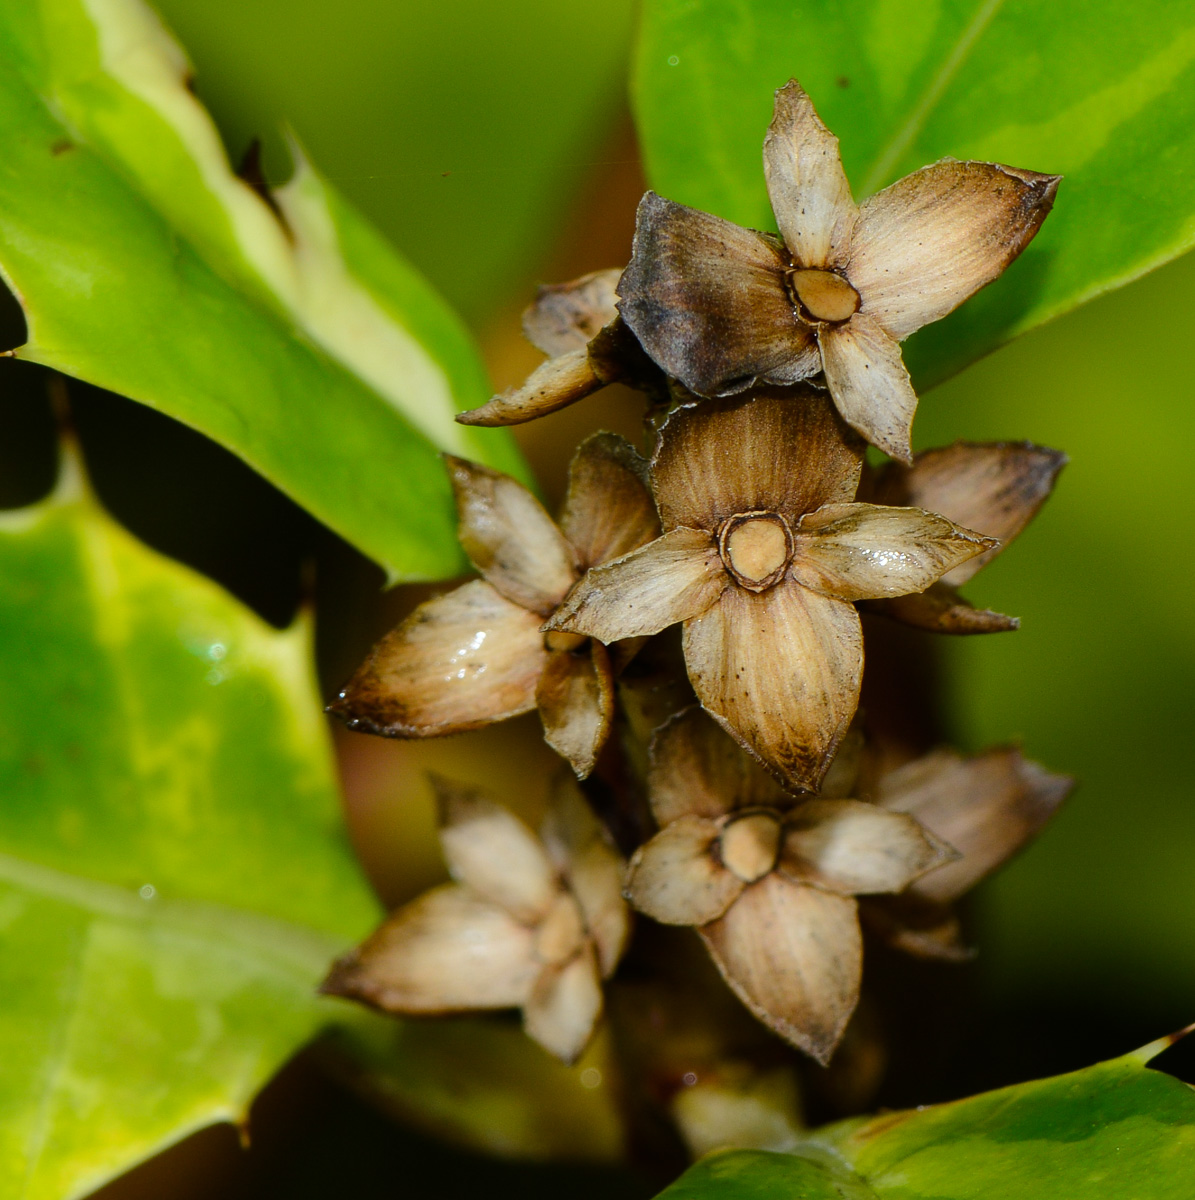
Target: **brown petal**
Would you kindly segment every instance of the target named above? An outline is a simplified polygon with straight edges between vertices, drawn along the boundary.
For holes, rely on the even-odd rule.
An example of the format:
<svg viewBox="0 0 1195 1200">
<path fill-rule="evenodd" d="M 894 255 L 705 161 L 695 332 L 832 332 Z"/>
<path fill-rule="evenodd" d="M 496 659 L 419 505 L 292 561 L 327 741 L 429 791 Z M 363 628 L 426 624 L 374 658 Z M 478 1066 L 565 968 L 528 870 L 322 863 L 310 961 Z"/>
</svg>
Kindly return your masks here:
<svg viewBox="0 0 1195 1200">
<path fill-rule="evenodd" d="M 472 426 L 505 426 L 523 423 L 549 414 L 575 403 L 612 382 L 609 370 L 599 370 L 585 346 L 549 359 L 536 368 L 522 385 L 499 394 L 483 405 L 456 415 L 455 420 L 459 423 Z"/>
<path fill-rule="evenodd" d="M 963 940 L 958 918 L 947 906 L 928 903 L 907 892 L 901 895 L 865 898 L 859 902 L 860 917 L 867 928 L 894 948 L 921 959 L 959 963 L 966 962 L 974 957 L 974 952 Z"/>
<path fill-rule="evenodd" d="M 913 894 L 942 903 L 955 899 L 1007 860 L 1040 830 L 1073 788 L 1073 779 L 1051 773 L 1011 748 L 996 748 L 967 759 L 949 748 L 937 751 L 884 776 L 879 783 L 878 803 L 889 810 L 913 814 L 924 826 L 956 848 L 963 857 L 928 874 L 910 889 Z"/>
<path fill-rule="evenodd" d="M 860 722 L 856 721 L 848 730 L 840 743 L 820 788 L 820 796 L 825 799 L 845 799 L 855 795 L 863 761 L 865 741 Z"/>
<path fill-rule="evenodd" d="M 556 872 L 542 844 L 520 819 L 477 789 L 433 774 L 431 778 L 439 813 L 441 846 L 451 875 L 483 898 L 527 925 L 542 920 L 558 894 Z"/>
<path fill-rule="evenodd" d="M 862 296 L 862 311 L 873 316 L 894 339 L 901 340 L 925 324 L 945 316 L 976 291 L 999 276 L 1032 239 L 1051 208 L 1060 177 L 985 162 L 963 162 L 947 159 L 912 173 L 870 198 L 861 206 L 854 230 L 846 274 Z"/>
<path fill-rule="evenodd" d="M 875 446 L 902 462 L 911 462 L 910 432 L 917 400 L 897 342 L 867 313 L 859 312 L 841 325 L 824 328 L 819 337 L 827 384 L 843 419 Z"/>
<path fill-rule="evenodd" d="M 586 439 L 575 452 L 569 468 L 569 484 L 559 525 L 575 550 L 584 569 L 627 554 L 660 535 L 660 526 L 649 484 L 648 464 L 629 442 L 614 433 L 599 432 Z"/>
<path fill-rule="evenodd" d="M 636 851 L 631 861 L 626 880 L 626 895 L 634 907 L 663 924 L 700 926 L 720 917 L 742 892 L 745 884 L 719 862 L 716 850 L 721 828 L 709 818 L 686 814 L 668 825 Z"/>
<path fill-rule="evenodd" d="M 717 396 L 740 391 L 756 382 L 789 384 L 808 377 L 820 368 L 812 330 L 800 320 L 784 284 L 787 256 L 776 239 L 703 212 L 664 199 L 649 190 L 639 204 L 632 260 L 619 282 L 619 313 L 650 356 L 663 370 L 700 396 Z"/>
<path fill-rule="evenodd" d="M 739 998 L 757 1018 L 823 1065 L 828 1062 L 857 1003 L 862 967 L 862 944 L 855 901 L 814 888 L 796 884 L 775 873 L 748 887 L 722 918 L 700 930 L 715 963 Z"/>
<path fill-rule="evenodd" d="M 544 628 L 568 631 L 596 638 L 607 645 L 626 638 L 650 635 L 708 609 L 730 582 L 712 538 L 703 530 L 675 529 L 628 555 L 589 570 Z"/>
<path fill-rule="evenodd" d="M 593 814 L 573 778 L 564 773 L 556 782 L 541 831 L 541 837 L 558 870 L 563 874 L 580 908 L 596 949 L 602 978 L 609 977 L 620 960 L 629 934 L 630 916 L 621 892 L 625 864 L 611 843 L 605 829 Z"/>
<path fill-rule="evenodd" d="M 804 517 L 798 529 L 791 575 L 805 586 L 846 601 L 901 595 L 922 591 L 952 568 L 994 546 L 995 541 L 955 525 L 944 517 L 919 509 L 856 503 L 826 506 Z"/>
<path fill-rule="evenodd" d="M 825 392 L 805 387 L 794 392 L 758 394 L 746 399 L 705 404 L 673 413 L 665 423 L 651 469 L 654 490 L 665 530 L 680 526 L 717 530 L 724 520 L 739 513 L 757 511 L 781 513 L 793 523 L 803 513 L 826 504 L 853 500 L 860 479 L 863 447 L 838 418 Z"/>
<path fill-rule="evenodd" d="M 857 210 L 840 159 L 838 139 L 822 124 L 809 97 L 794 79 L 775 93 L 774 116 L 764 141 L 764 166 L 769 196 L 776 219 L 795 264 L 807 268 L 823 268 L 841 263 L 848 248 Z"/>
<path fill-rule="evenodd" d="M 535 982 L 531 996 L 523 1006 L 524 1028 L 527 1034 L 564 1063 L 573 1063 L 580 1055 L 590 1038 L 602 1008 L 602 991 L 592 950 L 587 948 L 563 966 L 545 967 Z"/>
<path fill-rule="evenodd" d="M 911 626 L 933 632 L 958 635 L 967 635 L 1010 631 L 1019 628 L 1019 619 L 992 611 L 975 608 L 953 588 L 940 581 L 931 585 L 925 592 L 899 597 L 864 602 L 864 608 Z M 972 561 L 988 557 L 990 551 Z M 969 562 L 954 571 L 967 569 Z"/>
<path fill-rule="evenodd" d="M 952 849 L 927 832 L 916 819 L 855 800 L 833 800 L 817 799 L 798 805 L 786 818 L 780 869 L 794 881 L 811 883 L 845 895 L 902 891 L 914 880 L 957 856 Z"/>
<path fill-rule="evenodd" d="M 600 643 L 592 642 L 577 651 L 555 651 L 550 653 L 537 690 L 536 700 L 543 723 L 545 742 L 570 763 L 579 778 L 585 778 L 592 772 L 599 753 L 609 734 L 613 712 L 613 683 L 608 652 Z"/>
<path fill-rule="evenodd" d="M 546 617 L 554 610 L 578 575 L 576 557 L 568 541 L 533 495 L 510 476 L 481 465 L 445 454 L 455 492 L 459 517 L 459 539 L 466 554 L 486 580 L 509 600 Z"/>
<path fill-rule="evenodd" d="M 952 521 L 1000 540 L 1000 545 L 953 569 L 943 579 L 948 585 L 961 586 L 1023 530 L 1049 496 L 1067 457 L 1061 452 L 1027 443 L 957 443 L 917 454 L 911 467 L 889 464 L 876 482 L 876 499 L 878 503 L 915 506 L 944 515 Z"/>
<path fill-rule="evenodd" d="M 616 319 L 617 284 L 622 272 L 620 268 L 592 272 L 569 282 L 539 287 L 535 302 L 524 311 L 522 318 L 523 331 L 528 340 L 547 355 L 557 357 L 582 348 L 604 327 Z"/>
<path fill-rule="evenodd" d="M 852 606 L 786 581 L 759 595 L 735 587 L 727 588 L 717 605 L 685 625 L 685 657 L 691 681 L 703 706 L 742 744 L 794 788 L 816 790 L 857 707 L 862 667 L 862 637 L 858 615 Z"/>
<path fill-rule="evenodd" d="M 532 931 L 501 910 L 457 884 L 445 884 L 430 891 L 391 915 L 361 946 L 337 961 L 320 991 L 357 999 L 389 1012 L 419 1014 L 513 1007 L 525 1004 L 541 968 L 532 956 Z"/>
<path fill-rule="evenodd" d="M 657 731 L 651 746 L 647 785 L 653 814 L 661 827 L 689 813 L 712 819 L 725 815 L 737 807 L 784 807 L 790 798 L 769 774 L 711 719 L 702 709 L 694 706 L 672 718 Z"/>
<path fill-rule="evenodd" d="M 377 644 L 329 710 L 344 719 L 350 727 L 394 737 L 422 737 L 466 732 L 534 709 L 536 688 L 546 660 L 540 617 L 501 597 L 487 582 L 475 580 L 419 606 L 410 617 Z"/>
</svg>

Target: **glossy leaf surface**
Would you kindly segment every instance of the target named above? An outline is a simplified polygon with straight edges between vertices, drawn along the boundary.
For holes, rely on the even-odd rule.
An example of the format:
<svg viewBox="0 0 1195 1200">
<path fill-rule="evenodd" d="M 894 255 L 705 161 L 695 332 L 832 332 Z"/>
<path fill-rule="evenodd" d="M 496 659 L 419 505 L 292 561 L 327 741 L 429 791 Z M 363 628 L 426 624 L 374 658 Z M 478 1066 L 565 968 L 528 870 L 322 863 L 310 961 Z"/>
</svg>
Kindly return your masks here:
<svg viewBox="0 0 1195 1200">
<path fill-rule="evenodd" d="M 1005 275 L 946 319 L 914 335 L 905 353 L 917 384 L 926 388 L 1009 339 L 1188 250 L 1195 242 L 1195 9 L 1164 0 L 862 0 L 845 6 L 805 0 L 646 0 L 636 77 L 637 111 L 649 180 L 665 196 L 755 228 L 775 229 L 762 178 L 760 147 L 771 113 L 773 90 L 795 75 L 840 143 L 845 167 L 857 201 L 942 156 L 993 161 L 1064 176 L 1054 211 L 1030 246 Z"/>
<path fill-rule="evenodd" d="M 377 921 L 376 906 L 343 836 L 328 739 L 310 670 L 309 628 L 275 631 L 207 580 L 149 550 L 104 515 L 69 462 L 55 495 L 35 507 L 0 514 L 0 932 L 0 1197 L 53 1200 L 84 1194 L 154 1150 L 207 1123 L 242 1119 L 253 1095 L 286 1058 L 345 1008 L 314 995 L 329 960 Z"/>
<path fill-rule="evenodd" d="M 141 0 L 36 0 L 0 8 L 0 127 L 7 149 L 0 177 L 0 267 L 24 306 L 30 338 L 19 354 L 138 400 L 194 427 L 229 448 L 399 579 L 444 577 L 461 568 L 450 490 L 437 456 L 440 448 L 518 471 L 517 457 L 505 435 L 457 426 L 452 413 L 488 398 L 488 382 L 469 334 L 439 297 L 314 170 L 296 149 L 296 176 L 268 201 L 231 173 L 214 125 L 186 86 L 188 66 L 181 50 Z"/>
<path fill-rule="evenodd" d="M 776 1196 L 864 1200 L 1057 1200 L 1061 1196 L 1098 1200 L 1186 1200 L 1195 1185 L 1195 1090 L 1174 1078 L 1145 1066 L 1165 1043 L 1073 1073 L 987 1093 L 953 1103 L 846 1122 L 816 1131 L 793 1155 L 753 1151 L 723 1151 L 701 1161 L 661 1195 L 669 1200 L 759 1200 Z"/>
</svg>

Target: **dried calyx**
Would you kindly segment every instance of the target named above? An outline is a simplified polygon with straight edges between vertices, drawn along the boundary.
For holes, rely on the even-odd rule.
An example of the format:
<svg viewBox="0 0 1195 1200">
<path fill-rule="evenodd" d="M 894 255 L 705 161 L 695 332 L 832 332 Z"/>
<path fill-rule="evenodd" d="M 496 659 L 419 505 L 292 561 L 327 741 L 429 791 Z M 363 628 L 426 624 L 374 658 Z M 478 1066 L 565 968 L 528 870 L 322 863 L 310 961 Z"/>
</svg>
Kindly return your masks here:
<svg viewBox="0 0 1195 1200">
<path fill-rule="evenodd" d="M 764 147 L 765 176 L 781 237 L 756 232 L 648 193 L 640 203 L 631 265 L 542 289 L 523 319 L 527 337 L 549 357 L 523 385 L 458 418 L 468 424 L 507 425 L 548 414 L 617 380 L 644 392 L 648 456 L 613 434 L 594 434 L 574 454 L 561 516 L 555 522 L 522 483 L 486 467 L 448 456 L 462 546 L 480 577 L 424 603 L 376 647 L 331 708 L 354 728 L 404 739 L 460 733 L 538 708 L 546 740 L 587 784 L 559 783 L 539 837 L 503 808 L 466 787 L 438 780 L 443 851 L 454 880 L 404 907 L 332 971 L 325 989 L 401 1014 L 521 1007 L 529 1035 L 570 1061 L 590 1036 L 627 937 L 630 904 L 660 924 L 695 927 L 723 979 L 758 1021 L 824 1064 L 836 1049 L 859 999 L 864 927 L 909 953 L 956 960 L 968 954 L 951 904 L 1040 830 L 1071 786 L 1008 748 L 966 758 L 953 751 L 880 745 L 884 711 L 871 711 L 867 740 L 858 709 L 865 654 L 861 608 L 928 631 L 970 633 L 1015 629 L 1015 619 L 973 607 L 957 590 L 1019 534 L 1049 496 L 1065 456 L 1028 443 L 957 444 L 911 456 L 909 434 L 916 402 L 898 343 L 997 277 L 1033 237 L 1052 205 L 1058 177 L 989 163 L 941 160 L 855 205 L 832 137 L 795 81 L 780 90 Z M 899 461 L 865 465 L 867 441 Z M 909 702 L 901 679 L 890 708 Z"/>
</svg>

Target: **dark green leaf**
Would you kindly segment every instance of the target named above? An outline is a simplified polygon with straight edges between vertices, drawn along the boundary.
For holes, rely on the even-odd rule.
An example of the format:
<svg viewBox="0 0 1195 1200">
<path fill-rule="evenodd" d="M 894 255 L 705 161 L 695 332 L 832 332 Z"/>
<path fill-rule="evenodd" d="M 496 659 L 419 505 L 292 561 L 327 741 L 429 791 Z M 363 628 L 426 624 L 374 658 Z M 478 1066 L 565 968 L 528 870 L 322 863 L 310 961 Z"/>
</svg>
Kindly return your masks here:
<svg viewBox="0 0 1195 1200">
<path fill-rule="evenodd" d="M 20 354 L 156 407 L 227 446 L 388 570 L 392 578 L 437 578 L 461 568 L 450 490 L 437 456 L 439 448 L 520 471 L 507 437 L 457 426 L 452 414 L 486 399 L 490 391 L 476 349 L 463 326 L 426 283 L 298 156 L 296 176 L 274 196 L 283 216 L 232 174 L 211 121 L 186 86 L 184 55 L 150 12 L 134 0 L 36 0 L 0 8 L 0 127 L 6 148 L 0 179 L 0 265 L 24 306 L 31 336 Z"/>
<path fill-rule="evenodd" d="M 914 336 L 906 355 L 918 383 L 927 387 L 1009 339 L 1188 250 L 1195 242 L 1195 8 L 1160 0 L 866 0 L 841 5 L 807 0 L 646 0 L 636 75 L 637 109 L 649 180 L 663 195 L 756 228 L 774 228 L 763 182 L 760 150 L 776 88 L 795 75 L 809 92 L 826 124 L 839 136 L 845 166 L 858 200 L 941 156 L 998 161 L 1065 176 L 1054 211 L 1031 246 L 1002 278 L 943 321 Z"/>
</svg>

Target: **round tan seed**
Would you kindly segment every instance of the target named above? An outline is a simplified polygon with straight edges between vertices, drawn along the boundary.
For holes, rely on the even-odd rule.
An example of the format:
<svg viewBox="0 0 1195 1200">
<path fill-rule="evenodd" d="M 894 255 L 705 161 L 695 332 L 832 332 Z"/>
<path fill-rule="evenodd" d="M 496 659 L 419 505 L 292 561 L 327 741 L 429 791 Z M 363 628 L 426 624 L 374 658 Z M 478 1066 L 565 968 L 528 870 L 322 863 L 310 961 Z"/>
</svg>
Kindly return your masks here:
<svg viewBox="0 0 1195 1200">
<path fill-rule="evenodd" d="M 860 296 L 845 278 L 833 272 L 813 269 L 793 270 L 789 276 L 791 285 L 801 303 L 814 319 L 832 322 L 845 321 L 860 308 Z"/>
<path fill-rule="evenodd" d="M 745 582 L 759 582 L 767 579 L 786 566 L 789 555 L 789 540 L 784 527 L 779 520 L 769 517 L 748 518 L 731 530 L 725 541 L 725 554 L 728 566 Z"/>
<path fill-rule="evenodd" d="M 740 879 L 748 883 L 754 882 L 766 875 L 774 868 L 777 858 L 781 829 L 779 819 L 772 813 L 750 813 L 730 822 L 721 834 L 720 849 L 723 864 Z"/>
<path fill-rule="evenodd" d="M 581 947 L 584 937 L 584 924 L 579 908 L 572 896 L 566 893 L 560 893 L 537 930 L 535 953 L 540 962 L 551 965 L 563 963 L 572 957 Z"/>
<path fill-rule="evenodd" d="M 584 635 L 562 630 L 552 630 L 544 634 L 544 646 L 550 652 L 572 652 L 578 650 L 590 640 Z"/>
</svg>

